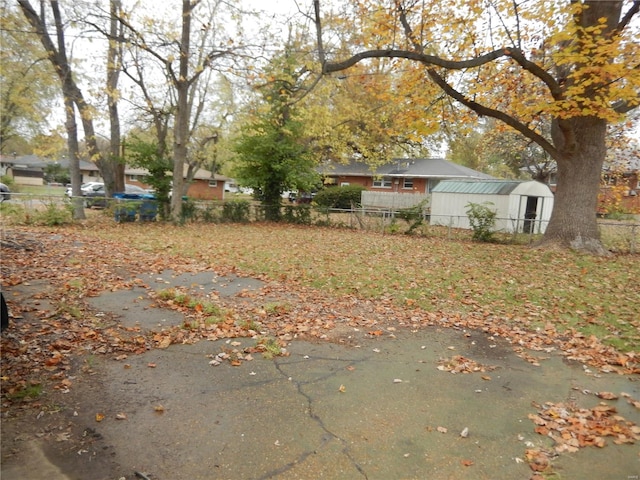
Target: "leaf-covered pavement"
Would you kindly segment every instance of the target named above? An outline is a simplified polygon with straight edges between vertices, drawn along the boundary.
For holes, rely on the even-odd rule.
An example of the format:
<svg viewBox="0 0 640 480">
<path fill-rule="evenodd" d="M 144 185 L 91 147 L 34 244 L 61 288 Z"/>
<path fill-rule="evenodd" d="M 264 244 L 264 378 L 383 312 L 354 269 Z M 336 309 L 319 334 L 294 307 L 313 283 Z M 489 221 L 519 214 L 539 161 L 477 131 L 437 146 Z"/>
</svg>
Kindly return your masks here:
<svg viewBox="0 0 640 480">
<path fill-rule="evenodd" d="M 31 394 L 36 401 L 42 381 L 58 391 L 72 390 L 71 362 L 78 353 L 125 355 L 206 338 L 260 337 L 272 339 L 283 346 L 294 337 L 349 342 L 348 331 L 372 336 L 402 328 L 417 329 L 432 325 L 461 329 L 476 329 L 507 339 L 518 354 L 534 365 L 555 352 L 604 372 L 639 373 L 638 356 L 633 329 L 625 331 L 624 352 L 602 342 L 612 335 L 610 318 L 616 318 L 615 325 L 638 326 L 631 299 L 640 291 L 632 281 L 636 258 L 628 257 L 605 260 L 506 247 L 459 244 L 440 245 L 441 241 L 275 226 L 233 226 L 185 227 L 121 225 L 89 231 L 78 229 L 5 229 L 2 248 L 2 285 L 9 288 L 42 281 L 41 308 L 9 301 L 13 317 L 28 316 L 38 321 L 16 322 L 2 340 L 2 412 L 14 407 L 28 408 Z M 242 292 L 234 298 L 217 297 L 178 303 L 155 296 L 158 303 L 185 313 L 185 325 L 151 332 L 121 326 L 116 319 L 91 312 L 84 300 L 102 291 L 144 286 L 135 276 L 169 269 L 178 272 L 213 270 L 221 275 L 231 273 L 261 278 L 267 284 L 259 290 Z M 590 335 L 575 329 L 581 318 L 585 325 L 605 323 L 604 336 Z M 206 301 L 220 306 L 219 318 L 212 322 L 204 307 Z M 456 357 L 444 365 L 464 372 L 472 361 L 456 362 Z M 468 368 L 470 372 L 486 371 L 491 368 Z"/>
</svg>

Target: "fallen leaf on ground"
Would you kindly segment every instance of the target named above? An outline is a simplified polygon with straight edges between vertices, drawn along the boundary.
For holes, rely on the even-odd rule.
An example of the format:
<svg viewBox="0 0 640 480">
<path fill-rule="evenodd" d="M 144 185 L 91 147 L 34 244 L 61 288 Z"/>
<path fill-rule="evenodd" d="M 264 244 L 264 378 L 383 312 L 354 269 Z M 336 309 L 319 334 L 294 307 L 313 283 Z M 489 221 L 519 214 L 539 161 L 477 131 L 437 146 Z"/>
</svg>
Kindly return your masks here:
<svg viewBox="0 0 640 480">
<path fill-rule="evenodd" d="M 597 392 L 596 395 L 597 396 L 600 398 L 607 400 L 613 400 L 618 399 L 618 395 L 615 394 L 611 392 Z"/>
<path fill-rule="evenodd" d="M 538 472 L 542 472 L 550 468 L 551 462 L 549 457 L 549 453 L 539 449 L 529 449 L 525 451 L 525 457 L 529 465 L 532 470 Z"/>
</svg>

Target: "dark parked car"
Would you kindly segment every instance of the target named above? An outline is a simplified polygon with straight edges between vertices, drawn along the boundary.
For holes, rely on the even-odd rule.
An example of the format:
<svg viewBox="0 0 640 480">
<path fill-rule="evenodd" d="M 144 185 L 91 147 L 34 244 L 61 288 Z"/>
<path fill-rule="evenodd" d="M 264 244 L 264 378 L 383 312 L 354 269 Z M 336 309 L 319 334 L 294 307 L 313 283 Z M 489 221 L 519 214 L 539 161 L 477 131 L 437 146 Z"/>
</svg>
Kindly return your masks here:
<svg viewBox="0 0 640 480">
<path fill-rule="evenodd" d="M 10 198 L 10 190 L 7 185 L 3 184 L 5 183 L 0 183 L 0 202 L 11 199 Z"/>
<path fill-rule="evenodd" d="M 105 192 L 104 185 L 103 185 L 88 192 L 84 195 L 85 199 L 85 203 L 86 207 L 100 207 L 104 208 L 107 204 L 107 200 L 105 197 Z M 142 188 L 136 185 L 126 184 L 124 193 L 128 194 L 143 195 L 147 194 L 148 192 Z"/>
</svg>

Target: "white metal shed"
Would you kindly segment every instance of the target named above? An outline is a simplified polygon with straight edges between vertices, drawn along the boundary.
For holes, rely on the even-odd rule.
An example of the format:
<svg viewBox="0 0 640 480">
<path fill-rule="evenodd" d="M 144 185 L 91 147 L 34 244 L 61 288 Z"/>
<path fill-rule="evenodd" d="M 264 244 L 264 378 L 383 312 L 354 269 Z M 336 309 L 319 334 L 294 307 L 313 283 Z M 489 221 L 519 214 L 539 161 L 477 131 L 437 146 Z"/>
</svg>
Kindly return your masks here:
<svg viewBox="0 0 640 480">
<path fill-rule="evenodd" d="M 548 224 L 553 207 L 554 196 L 549 187 L 542 183 L 535 181 L 491 180 L 447 180 L 441 182 L 432 190 L 431 209 L 431 224 L 446 225 L 459 228 L 471 228 L 466 211 L 469 203 L 482 204 L 486 202 L 493 203 L 489 207 L 497 212 L 495 230 L 510 232 L 544 233 Z"/>
</svg>

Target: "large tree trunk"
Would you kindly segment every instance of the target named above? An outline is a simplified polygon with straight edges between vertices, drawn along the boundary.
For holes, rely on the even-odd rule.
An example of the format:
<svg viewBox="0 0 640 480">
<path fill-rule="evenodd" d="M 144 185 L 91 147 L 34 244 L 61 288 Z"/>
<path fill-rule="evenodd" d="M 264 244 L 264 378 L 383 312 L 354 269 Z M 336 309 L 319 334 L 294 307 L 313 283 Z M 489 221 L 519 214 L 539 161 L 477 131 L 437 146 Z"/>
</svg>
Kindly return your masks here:
<svg viewBox="0 0 640 480">
<path fill-rule="evenodd" d="M 121 151 L 121 131 L 119 118 L 118 103 L 119 94 L 118 89 L 119 77 L 121 69 L 122 45 L 116 39 L 121 36 L 122 27 L 117 18 L 120 12 L 121 6 L 120 0 L 110 0 L 110 34 L 107 58 L 107 93 L 110 128 L 110 137 L 109 154 L 104 164 L 104 170 L 109 171 L 110 181 L 112 189 L 107 190 L 111 192 L 125 192 L 124 174 L 125 164 L 124 156 Z"/>
<path fill-rule="evenodd" d="M 558 180 L 553 212 L 541 244 L 553 244 L 598 254 L 607 254 L 601 243 L 596 214 L 597 200 L 602 168 L 606 152 L 605 137 L 607 124 L 605 120 L 587 117 L 571 119 L 572 130 L 575 135 L 575 143 L 573 147 L 558 146 L 563 155 L 558 161 Z M 556 143 L 563 143 L 561 138 Z"/>
<path fill-rule="evenodd" d="M 174 135 L 174 157 L 173 180 L 173 190 L 171 208 L 174 220 L 179 220 L 182 212 L 182 196 L 184 192 L 184 167 L 188 152 L 187 142 L 189 135 L 189 126 L 190 114 L 188 98 L 189 86 L 190 84 L 188 80 L 190 51 L 191 23 L 192 4 L 190 0 L 183 0 L 182 15 L 182 30 L 180 47 L 181 55 L 179 62 L 179 76 L 176 82 L 177 100 Z"/>
</svg>

